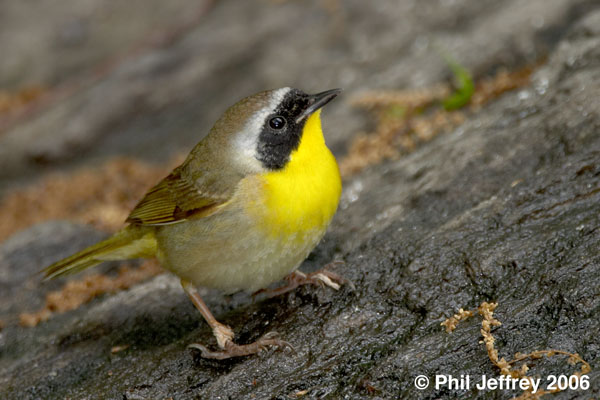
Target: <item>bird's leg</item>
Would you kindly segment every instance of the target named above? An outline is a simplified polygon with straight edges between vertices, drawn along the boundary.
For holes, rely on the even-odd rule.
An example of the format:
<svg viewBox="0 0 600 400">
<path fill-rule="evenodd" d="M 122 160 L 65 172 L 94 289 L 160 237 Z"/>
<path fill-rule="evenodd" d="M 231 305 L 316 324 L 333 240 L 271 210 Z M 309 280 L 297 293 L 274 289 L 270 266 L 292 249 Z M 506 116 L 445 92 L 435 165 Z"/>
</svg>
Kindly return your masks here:
<svg viewBox="0 0 600 400">
<path fill-rule="evenodd" d="M 188 295 L 195 306 L 200 312 L 213 331 L 213 333 L 221 350 L 219 351 L 211 351 L 201 344 L 195 343 L 188 346 L 188 347 L 200 350 L 203 358 L 224 359 L 255 354 L 266 349 L 270 346 L 282 348 L 288 347 L 293 351 L 292 346 L 285 341 L 281 340 L 276 332 L 270 332 L 264 335 L 253 343 L 242 345 L 236 344 L 233 340 L 234 334 L 230 327 L 220 323 L 216 320 L 192 283 L 182 278 L 181 283 L 184 290 Z"/>
<path fill-rule="evenodd" d="M 353 287 L 352 283 L 343 277 L 328 270 L 327 267 L 336 264 L 344 263 L 341 261 L 334 261 L 321 269 L 311 273 L 306 274 L 300 271 L 294 271 L 285 277 L 286 284 L 280 287 L 272 289 L 262 289 L 254 293 L 253 296 L 264 293 L 269 297 L 275 297 L 293 290 L 302 285 L 310 284 L 323 287 L 326 286 L 333 288 L 335 290 L 339 290 L 342 284 L 348 284 Z"/>
<path fill-rule="evenodd" d="M 231 328 L 217 321 L 210 311 L 208 307 L 200 296 L 196 288 L 188 281 L 182 279 L 181 282 L 183 288 L 190 298 L 194 305 L 200 312 L 213 331 L 215 337 L 220 348 L 225 349 L 227 342 L 232 342 L 234 337 L 234 333 Z"/>
</svg>

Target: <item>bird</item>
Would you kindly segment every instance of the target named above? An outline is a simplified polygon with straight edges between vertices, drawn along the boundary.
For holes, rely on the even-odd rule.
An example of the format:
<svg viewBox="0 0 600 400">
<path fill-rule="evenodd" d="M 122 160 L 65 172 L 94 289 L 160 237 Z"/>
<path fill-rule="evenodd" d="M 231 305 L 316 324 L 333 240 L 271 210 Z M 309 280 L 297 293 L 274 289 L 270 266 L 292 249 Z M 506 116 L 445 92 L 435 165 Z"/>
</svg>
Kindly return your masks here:
<svg viewBox="0 0 600 400">
<path fill-rule="evenodd" d="M 274 291 L 281 293 L 302 284 L 320 282 L 338 289 L 345 279 L 325 269 L 308 275 L 296 270 L 323 237 L 337 209 L 342 189 L 342 183 L 336 159 L 325 143 L 320 115 L 321 109 L 340 93 L 340 88 L 309 95 L 298 89 L 286 87 L 256 93 L 239 101 L 225 111 L 209 132 L 191 151 L 183 163 L 148 191 L 127 217 L 125 226 L 107 239 L 52 264 L 42 271 L 47 279 L 78 272 L 103 262 L 136 258 L 157 258 L 163 268 L 179 277 L 182 287 L 210 327 L 216 339 L 219 350 L 210 350 L 202 344 L 192 344 L 205 358 L 224 359 L 255 354 L 268 347 L 283 348 L 292 346 L 275 332 L 268 332 L 253 343 L 239 344 L 235 342 L 233 330 L 215 318 L 199 294 L 198 287 L 216 288 L 226 293 L 241 291 L 257 292 L 286 277 L 289 285 Z"/>
</svg>

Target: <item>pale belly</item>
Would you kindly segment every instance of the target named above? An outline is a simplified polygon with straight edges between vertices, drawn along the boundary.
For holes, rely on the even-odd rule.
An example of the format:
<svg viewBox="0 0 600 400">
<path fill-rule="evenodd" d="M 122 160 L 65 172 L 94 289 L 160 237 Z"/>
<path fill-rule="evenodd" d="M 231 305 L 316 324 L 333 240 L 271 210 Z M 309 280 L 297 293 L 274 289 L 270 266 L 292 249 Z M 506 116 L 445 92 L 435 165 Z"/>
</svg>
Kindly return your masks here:
<svg viewBox="0 0 600 400">
<path fill-rule="evenodd" d="M 156 232 L 158 247 L 157 256 L 163 267 L 190 281 L 195 285 L 219 289 L 228 292 L 234 292 L 239 290 L 254 291 L 264 288 L 295 270 L 319 242 L 326 230 L 326 226 L 321 226 L 291 234 L 284 231 L 277 235 L 266 233 L 258 227 L 260 223 L 239 209 L 233 208 L 212 216 L 177 224 L 160 227 Z"/>
</svg>

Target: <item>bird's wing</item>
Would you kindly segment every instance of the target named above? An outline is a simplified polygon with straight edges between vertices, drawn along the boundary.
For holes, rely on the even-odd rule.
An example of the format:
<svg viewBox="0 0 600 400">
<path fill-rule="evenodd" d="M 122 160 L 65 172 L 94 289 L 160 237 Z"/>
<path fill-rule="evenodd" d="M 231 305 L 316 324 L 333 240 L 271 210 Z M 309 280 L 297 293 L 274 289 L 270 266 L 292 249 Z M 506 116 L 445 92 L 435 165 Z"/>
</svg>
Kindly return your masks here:
<svg viewBox="0 0 600 400">
<path fill-rule="evenodd" d="M 189 218 L 198 218 L 212 214 L 229 199 L 226 195 L 211 193 L 198 187 L 195 181 L 184 176 L 183 168 L 179 167 L 150 190 L 129 215 L 126 222 L 137 225 L 160 225 L 171 224 L 183 221 Z"/>
</svg>

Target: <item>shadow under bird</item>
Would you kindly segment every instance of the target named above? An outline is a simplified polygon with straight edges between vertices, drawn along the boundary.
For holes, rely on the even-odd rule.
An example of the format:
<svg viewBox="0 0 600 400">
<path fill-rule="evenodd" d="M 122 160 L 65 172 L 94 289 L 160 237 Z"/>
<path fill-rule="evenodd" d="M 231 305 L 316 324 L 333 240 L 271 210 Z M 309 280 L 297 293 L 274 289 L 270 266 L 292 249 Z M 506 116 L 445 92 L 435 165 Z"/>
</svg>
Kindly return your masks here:
<svg viewBox="0 0 600 400">
<path fill-rule="evenodd" d="M 337 208 L 341 191 L 341 181 L 337 163 L 324 141 L 319 110 L 339 94 L 339 88 L 312 95 L 288 87 L 259 93 L 243 99 L 225 111 L 206 137 L 195 146 L 185 161 L 149 191 L 125 220 L 129 224 L 109 238 L 51 265 L 44 270 L 48 279 L 77 272 L 105 261 L 156 257 L 164 268 L 180 277 L 182 286 L 213 331 L 220 349 L 214 352 L 199 344 L 190 345 L 202 351 L 204 357 L 221 359 L 253 354 L 268 346 L 284 347 L 290 345 L 273 333 L 268 333 L 253 343 L 240 345 L 234 342 L 234 333 L 229 327 L 217 321 L 199 295 L 196 286 L 215 288 L 230 293 L 241 290 L 257 291 L 287 276 L 289 286 L 273 291 L 279 293 L 302 284 L 320 281 L 336 288 L 343 279 L 326 270 L 308 275 L 295 271 L 323 236 Z"/>
</svg>

